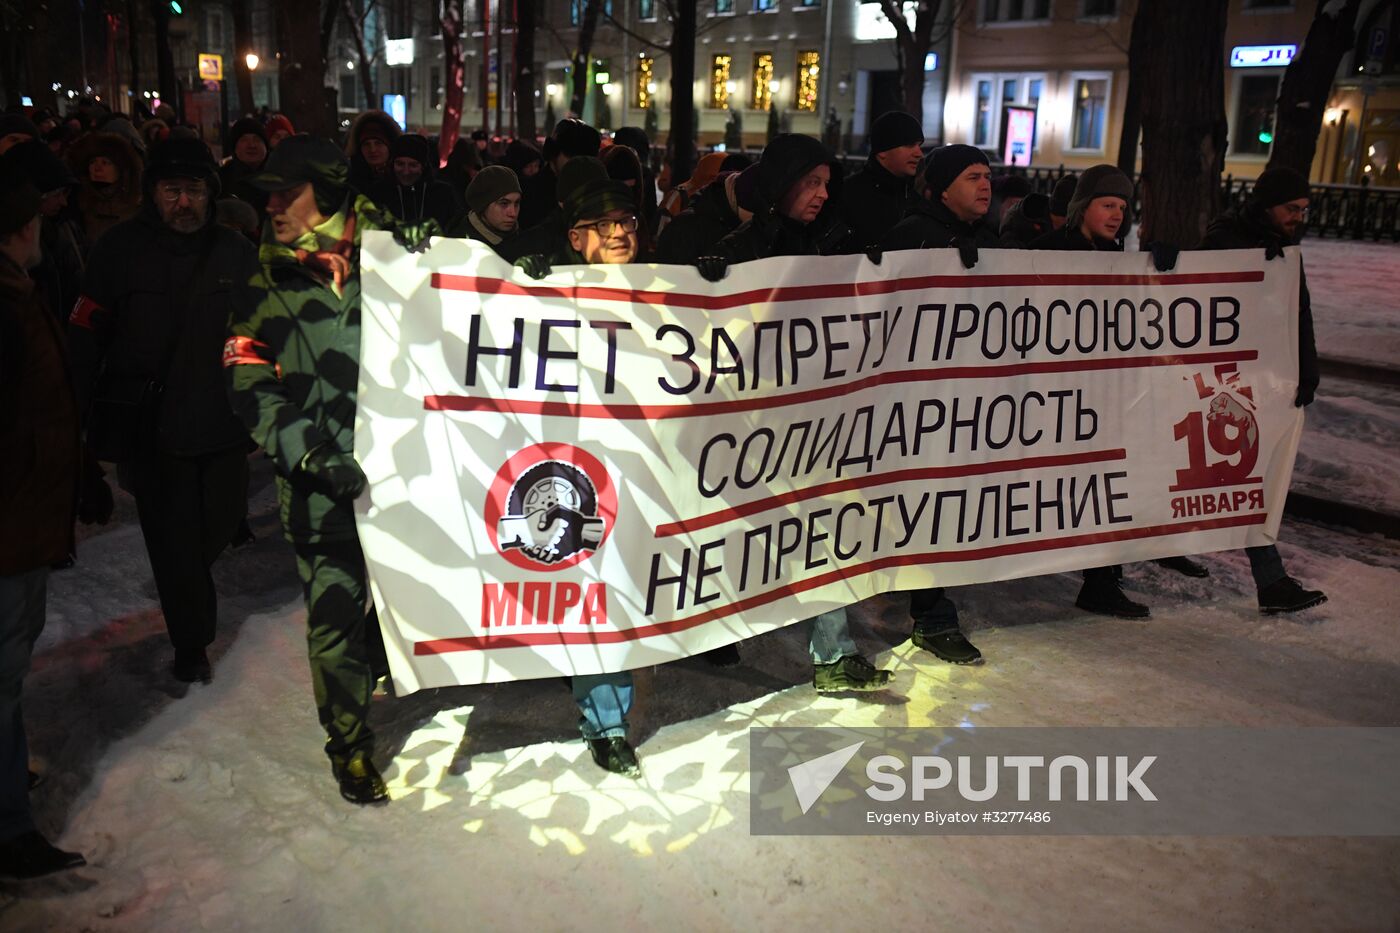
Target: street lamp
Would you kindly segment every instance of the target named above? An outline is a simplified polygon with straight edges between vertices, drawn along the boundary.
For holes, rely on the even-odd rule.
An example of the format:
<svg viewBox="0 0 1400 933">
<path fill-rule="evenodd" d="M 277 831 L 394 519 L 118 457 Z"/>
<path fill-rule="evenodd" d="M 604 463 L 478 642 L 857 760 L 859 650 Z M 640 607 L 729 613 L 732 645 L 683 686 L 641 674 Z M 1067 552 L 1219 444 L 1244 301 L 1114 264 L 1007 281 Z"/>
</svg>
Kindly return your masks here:
<svg viewBox="0 0 1400 933">
<path fill-rule="evenodd" d="M 248 70 L 252 71 L 258 68 L 260 61 L 259 57 L 255 52 L 250 52 L 245 55 L 245 62 Z"/>
</svg>

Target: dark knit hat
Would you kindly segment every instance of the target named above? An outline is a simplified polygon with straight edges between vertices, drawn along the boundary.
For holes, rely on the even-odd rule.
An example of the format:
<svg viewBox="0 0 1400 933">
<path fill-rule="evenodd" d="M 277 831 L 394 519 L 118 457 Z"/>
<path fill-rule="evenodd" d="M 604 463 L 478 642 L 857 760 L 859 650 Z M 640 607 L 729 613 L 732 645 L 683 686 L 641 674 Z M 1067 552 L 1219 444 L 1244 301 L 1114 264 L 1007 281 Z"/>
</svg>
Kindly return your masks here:
<svg viewBox="0 0 1400 933">
<path fill-rule="evenodd" d="M 560 171 L 556 184 L 556 198 L 559 203 L 565 203 L 573 191 L 589 181 L 608 179 L 607 169 L 598 158 L 584 156 L 571 159 Z"/>
<path fill-rule="evenodd" d="M 1064 217 L 1068 214 L 1069 203 L 1072 199 L 1077 183 L 1076 177 L 1071 174 L 1065 174 L 1057 181 L 1050 199 L 1050 211 L 1052 215 Z"/>
<path fill-rule="evenodd" d="M 1115 165 L 1105 163 L 1092 166 L 1080 175 L 1067 211 L 1068 226 L 1079 227 L 1084 211 L 1092 200 L 1102 197 L 1118 197 L 1130 206 L 1133 199 L 1133 181 Z M 1127 223 L 1122 229 L 1126 232 Z"/>
<path fill-rule="evenodd" d="M 437 163 L 432 159 L 431 148 L 428 140 L 420 134 L 406 133 L 395 139 L 390 145 L 391 158 L 409 158 L 418 161 L 424 168 L 435 167 Z"/>
<path fill-rule="evenodd" d="M 0 174 L 20 173 L 27 177 L 42 194 L 72 187 L 78 183 L 68 166 L 43 142 L 35 139 L 20 143 L 12 147 L 0 157 Z"/>
<path fill-rule="evenodd" d="M 740 172 L 750 167 L 753 163 L 753 159 L 741 152 L 733 152 L 727 154 L 721 162 L 719 166 L 719 173 L 723 174 L 731 172 Z"/>
<path fill-rule="evenodd" d="M 380 120 L 364 120 L 359 125 L 356 141 L 357 147 L 370 138 L 378 139 L 388 144 L 394 136 Z"/>
<path fill-rule="evenodd" d="M 918 120 L 903 111 L 889 111 L 877 118 L 871 128 L 870 141 L 870 150 L 873 155 L 899 147 L 923 143 L 924 138 L 922 128 Z"/>
<path fill-rule="evenodd" d="M 267 131 L 260 121 L 252 117 L 245 117 L 235 122 L 232 126 L 229 133 L 229 148 L 235 147 L 240 139 L 246 135 L 255 135 L 266 145 L 268 141 Z"/>
<path fill-rule="evenodd" d="M 158 181 L 180 178 L 198 179 L 206 182 L 212 197 L 217 197 L 220 190 L 220 182 L 217 164 L 207 145 L 198 139 L 173 138 L 165 140 L 154 145 L 148 155 L 143 174 L 143 184 L 149 192 Z"/>
<path fill-rule="evenodd" d="M 500 163 L 515 171 L 517 175 L 522 174 L 525 168 L 531 164 L 541 160 L 540 150 L 534 145 L 526 141 L 517 139 L 510 142 L 507 146 Z"/>
<path fill-rule="evenodd" d="M 33 122 L 21 113 L 0 113 L 0 137 L 16 134 L 25 134 L 36 139 L 40 137 L 39 130 Z"/>
<path fill-rule="evenodd" d="M 283 114 L 274 114 L 268 119 L 265 129 L 269 137 L 275 132 L 282 131 L 289 135 L 293 135 L 295 132 L 294 126 L 288 117 Z"/>
<path fill-rule="evenodd" d="M 991 184 L 993 195 L 1003 199 L 1010 198 L 1023 198 L 1032 193 L 1032 187 L 1028 179 L 1022 176 L 1014 175 L 1002 175 L 993 179 Z"/>
<path fill-rule="evenodd" d="M 1291 201 L 1312 197 L 1308 180 L 1295 170 L 1283 166 L 1265 170 L 1257 179 L 1248 198 L 1250 203 L 1264 209 L 1271 208 Z"/>
<path fill-rule="evenodd" d="M 739 207 L 751 212 L 756 212 L 760 209 L 757 187 L 759 173 L 758 164 L 754 163 L 739 172 L 734 187 L 735 200 Z"/>
<path fill-rule="evenodd" d="M 0 237 L 6 237 L 20 230 L 39 214 L 41 195 L 28 178 L 18 173 L 8 173 L 6 177 L 0 180 Z"/>
<path fill-rule="evenodd" d="M 471 139 L 475 141 L 486 141 L 490 138 L 485 130 L 478 129 L 471 133 Z"/>
<path fill-rule="evenodd" d="M 928 157 L 925 173 L 925 178 L 934 201 L 939 201 L 943 192 L 968 168 L 975 165 L 990 166 L 989 161 L 985 153 L 977 147 L 961 144 L 952 144 L 933 150 Z"/>
<path fill-rule="evenodd" d="M 501 198 L 513 193 L 520 194 L 521 189 L 517 175 L 509 168 L 503 165 L 491 165 L 478 172 L 466 189 L 465 197 L 469 209 L 478 215 L 483 214 L 488 206 Z"/>
<path fill-rule="evenodd" d="M 577 119 L 570 118 L 559 121 L 546 143 L 545 159 L 550 159 L 561 154 L 571 158 L 583 156 L 597 157 L 601 147 L 601 137 L 599 131 Z"/>
<path fill-rule="evenodd" d="M 618 210 L 634 211 L 636 206 L 633 194 L 624 183 L 605 178 L 585 182 L 574 189 L 563 205 L 564 218 L 567 226 L 572 227 L 581 221 L 598 219 L 610 212 Z"/>
<path fill-rule="evenodd" d="M 642 128 L 633 126 L 624 126 L 616 130 L 613 134 L 613 144 L 624 146 L 636 153 L 640 161 L 645 165 L 649 158 L 650 152 L 650 141 L 646 133 Z"/>
</svg>

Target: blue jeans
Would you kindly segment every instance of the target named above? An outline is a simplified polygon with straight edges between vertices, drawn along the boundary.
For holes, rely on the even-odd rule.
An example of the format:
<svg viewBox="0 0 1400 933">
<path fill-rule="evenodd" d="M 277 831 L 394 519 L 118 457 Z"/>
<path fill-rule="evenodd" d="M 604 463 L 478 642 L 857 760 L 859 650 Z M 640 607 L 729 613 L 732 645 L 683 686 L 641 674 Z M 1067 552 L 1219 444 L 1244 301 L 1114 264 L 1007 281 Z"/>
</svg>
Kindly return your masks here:
<svg viewBox="0 0 1400 933">
<path fill-rule="evenodd" d="M 583 737 L 587 740 L 627 735 L 628 726 L 626 716 L 630 710 L 633 698 L 633 677 L 630 671 L 604 674 L 576 676 L 572 678 L 572 692 L 581 714 L 579 725 Z"/>
<path fill-rule="evenodd" d="M 1250 563 L 1254 580 L 1258 589 L 1262 589 L 1282 579 L 1287 576 L 1280 554 L 1274 545 L 1245 548 Z"/>
<path fill-rule="evenodd" d="M 21 709 L 21 697 L 23 680 L 28 671 L 33 647 L 45 623 L 47 567 L 24 573 L 0 577 L 0 842 L 34 829 L 28 798 L 28 750 Z"/>
<path fill-rule="evenodd" d="M 935 587 L 912 591 L 910 599 L 910 614 L 912 618 L 914 631 L 927 635 L 932 635 L 959 630 L 958 614 L 955 606 L 947 596 L 943 587 Z"/>
<path fill-rule="evenodd" d="M 809 653 L 814 664 L 831 664 L 846 656 L 858 654 L 858 650 L 850 634 L 846 607 L 821 614 L 810 620 Z"/>
</svg>

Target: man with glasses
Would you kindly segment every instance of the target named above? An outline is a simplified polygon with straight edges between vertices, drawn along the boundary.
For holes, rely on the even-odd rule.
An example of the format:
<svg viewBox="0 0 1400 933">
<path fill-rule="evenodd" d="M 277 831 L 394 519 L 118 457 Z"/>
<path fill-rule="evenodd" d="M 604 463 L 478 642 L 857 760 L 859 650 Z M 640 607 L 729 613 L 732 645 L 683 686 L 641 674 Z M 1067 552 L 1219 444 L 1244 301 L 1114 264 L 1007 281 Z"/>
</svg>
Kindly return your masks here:
<svg viewBox="0 0 1400 933">
<path fill-rule="evenodd" d="M 515 264 L 536 280 L 549 274 L 553 265 L 604 264 L 625 264 L 634 261 L 639 247 L 637 232 L 639 224 L 631 191 L 621 181 L 598 179 L 583 183 L 572 191 L 562 206 L 567 229 L 568 246 L 552 255 L 538 254 L 521 257 Z M 596 765 L 608 771 L 636 778 L 641 773 L 636 755 L 627 738 L 627 717 L 633 698 L 633 678 L 630 670 L 606 674 L 571 677 L 572 692 L 581 714 L 579 727 Z"/>
<path fill-rule="evenodd" d="M 1310 189 L 1307 179 L 1291 168 L 1272 168 L 1259 175 L 1244 205 L 1224 212 L 1212 222 L 1199 248 L 1205 250 L 1264 248 L 1266 259 L 1272 260 L 1283 256 L 1284 247 L 1298 243 L 1308 216 Z M 1277 548 L 1273 545 L 1246 548 L 1256 586 L 1260 611 L 1266 614 L 1301 611 L 1326 602 L 1323 591 L 1306 589 L 1287 574 Z M 1294 405 L 1301 408 L 1312 403 L 1319 383 L 1319 367 L 1308 291 L 1304 274 L 1300 265 L 1298 340 L 1299 373 Z"/>
<path fill-rule="evenodd" d="M 220 364 L 229 315 L 249 298 L 248 284 L 257 268 L 255 248 L 241 235 L 216 223 L 212 203 L 219 191 L 218 169 L 208 148 L 196 139 L 169 139 L 153 148 L 143 176 L 144 204 L 138 216 L 119 225 L 92 249 L 80 296 L 69 319 L 69 338 L 80 411 L 86 414 L 87 441 L 93 455 L 117 462 L 123 487 L 132 491 L 173 651 L 172 675 L 182 682 L 208 682 L 212 671 L 206 651 L 215 636 L 216 596 L 210 566 L 236 532 L 244 515 L 248 482 L 247 433 L 230 408 Z"/>
</svg>

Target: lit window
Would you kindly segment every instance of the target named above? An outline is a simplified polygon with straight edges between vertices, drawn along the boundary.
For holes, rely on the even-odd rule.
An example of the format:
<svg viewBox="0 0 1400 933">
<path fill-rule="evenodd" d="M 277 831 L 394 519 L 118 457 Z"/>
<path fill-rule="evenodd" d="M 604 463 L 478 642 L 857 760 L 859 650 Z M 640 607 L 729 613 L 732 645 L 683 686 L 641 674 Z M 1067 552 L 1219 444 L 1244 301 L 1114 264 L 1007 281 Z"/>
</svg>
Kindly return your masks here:
<svg viewBox="0 0 1400 933">
<path fill-rule="evenodd" d="M 638 61 L 634 98 L 636 107 L 640 109 L 646 109 L 650 107 L 652 102 L 654 83 L 654 59 L 650 57 L 641 57 Z"/>
<path fill-rule="evenodd" d="M 734 12 L 734 0 L 715 0 L 714 9 L 716 15 L 732 15 Z"/>
<path fill-rule="evenodd" d="M 732 56 L 725 54 L 712 56 L 712 61 L 710 73 L 710 107 L 716 109 L 728 109 L 730 90 L 730 72 L 732 60 Z"/>
<path fill-rule="evenodd" d="M 1050 0 L 983 0 L 983 22 L 1013 22 L 1048 19 L 1050 12 Z"/>
<path fill-rule="evenodd" d="M 767 51 L 753 55 L 752 88 L 750 109 L 766 111 L 770 109 L 772 100 L 772 86 L 774 70 L 774 64 L 773 55 Z"/>
<path fill-rule="evenodd" d="M 797 57 L 797 74 L 795 106 L 798 111 L 816 112 L 818 105 L 818 95 L 820 64 L 820 57 L 818 51 L 800 51 Z"/>
<path fill-rule="evenodd" d="M 976 103 L 974 145 L 984 147 L 991 146 L 992 88 L 992 82 L 988 80 L 978 80 L 976 91 Z"/>
<path fill-rule="evenodd" d="M 1108 83 L 1106 79 L 1077 79 L 1074 84 L 1074 107 L 1071 134 L 1071 148 L 1082 150 L 1102 150 L 1104 146 Z"/>
<path fill-rule="evenodd" d="M 1234 154 L 1249 155 L 1268 155 L 1273 141 L 1274 114 L 1278 90 L 1279 77 L 1275 75 L 1242 75 L 1239 79 L 1239 89 L 1234 117 L 1230 124 L 1231 150 Z"/>
<path fill-rule="evenodd" d="M 655 0 L 639 0 L 638 7 L 638 19 L 644 21 L 654 21 L 656 18 L 656 9 Z"/>
<path fill-rule="evenodd" d="M 777 9 L 777 0 L 753 0 L 753 12 L 764 12 Z"/>
</svg>

